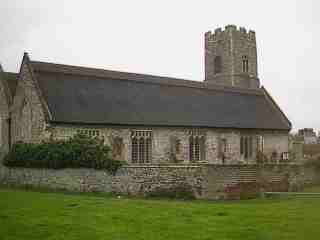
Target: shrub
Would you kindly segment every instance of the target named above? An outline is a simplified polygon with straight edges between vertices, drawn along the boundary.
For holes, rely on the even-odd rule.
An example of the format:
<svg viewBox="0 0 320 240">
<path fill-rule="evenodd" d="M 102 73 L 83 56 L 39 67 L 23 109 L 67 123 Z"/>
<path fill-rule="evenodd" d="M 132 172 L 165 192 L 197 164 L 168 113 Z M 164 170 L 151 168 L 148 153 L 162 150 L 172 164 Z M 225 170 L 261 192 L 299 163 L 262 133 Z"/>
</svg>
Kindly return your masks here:
<svg viewBox="0 0 320 240">
<path fill-rule="evenodd" d="M 4 165 L 10 167 L 42 168 L 56 169 L 69 168 L 84 168 L 105 169 L 113 173 L 124 164 L 124 162 L 111 159 L 111 150 L 109 146 L 103 144 L 102 140 L 95 138 L 91 138 L 84 135 L 77 135 L 67 140 L 54 140 L 38 144 L 30 143 L 25 143 L 19 142 L 14 145 L 4 159 Z"/>
</svg>

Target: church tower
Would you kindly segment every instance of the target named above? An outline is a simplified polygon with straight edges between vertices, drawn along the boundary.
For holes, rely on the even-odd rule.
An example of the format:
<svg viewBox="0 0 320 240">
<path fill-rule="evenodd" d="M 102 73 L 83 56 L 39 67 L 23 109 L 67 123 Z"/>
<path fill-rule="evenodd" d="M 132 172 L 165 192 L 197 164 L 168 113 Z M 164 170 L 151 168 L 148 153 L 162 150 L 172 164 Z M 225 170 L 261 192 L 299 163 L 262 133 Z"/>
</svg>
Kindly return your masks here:
<svg viewBox="0 0 320 240">
<path fill-rule="evenodd" d="M 210 31 L 205 33 L 205 82 L 221 85 L 242 88 L 247 88 L 254 89 L 259 88 L 260 85 L 258 77 L 257 64 L 257 53 L 255 33 L 254 31 L 247 32 L 245 28 L 241 28 L 237 29 L 237 27 L 233 25 L 227 25 L 223 31 L 221 28 L 216 29 L 214 33 Z"/>
</svg>

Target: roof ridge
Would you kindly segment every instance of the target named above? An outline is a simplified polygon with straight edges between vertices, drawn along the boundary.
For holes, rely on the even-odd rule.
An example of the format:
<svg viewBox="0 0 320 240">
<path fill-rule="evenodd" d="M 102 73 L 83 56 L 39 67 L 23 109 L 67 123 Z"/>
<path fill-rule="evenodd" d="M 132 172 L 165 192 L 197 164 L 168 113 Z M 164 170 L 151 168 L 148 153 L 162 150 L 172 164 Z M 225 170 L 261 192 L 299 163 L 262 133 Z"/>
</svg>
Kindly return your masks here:
<svg viewBox="0 0 320 240">
<path fill-rule="evenodd" d="M 166 76 L 161 76 L 150 74 L 138 73 L 122 71 L 118 71 L 105 69 L 101 68 L 90 67 L 71 65 L 67 64 L 55 63 L 51 62 L 35 61 L 31 60 L 30 62 L 32 63 L 39 64 L 52 65 L 60 67 L 77 69 L 78 70 L 82 70 L 95 71 L 111 73 L 117 73 L 129 75 L 142 76 L 140 77 L 145 76 L 150 77 L 167 79 L 168 78 L 178 80 L 184 80 L 198 82 L 198 81 L 193 80 L 189 80 L 181 78 L 170 77 Z"/>
<path fill-rule="evenodd" d="M 4 73 L 9 74 L 13 74 L 18 75 L 20 73 L 15 72 L 3 71 Z"/>
<path fill-rule="evenodd" d="M 118 71 L 104 69 L 70 65 L 55 63 L 36 61 L 29 61 L 33 65 L 35 71 L 53 72 L 57 72 L 67 74 L 76 75 L 91 76 L 103 78 L 107 78 L 107 77 L 115 79 L 130 81 L 142 82 L 150 84 L 160 84 L 164 85 L 197 88 L 211 90 L 233 92 L 245 94 L 264 95 L 260 88 L 258 89 L 247 89 L 225 86 L 209 83 L 202 81 L 198 81 L 179 78 L 152 75 L 148 74 L 137 73 Z"/>
</svg>

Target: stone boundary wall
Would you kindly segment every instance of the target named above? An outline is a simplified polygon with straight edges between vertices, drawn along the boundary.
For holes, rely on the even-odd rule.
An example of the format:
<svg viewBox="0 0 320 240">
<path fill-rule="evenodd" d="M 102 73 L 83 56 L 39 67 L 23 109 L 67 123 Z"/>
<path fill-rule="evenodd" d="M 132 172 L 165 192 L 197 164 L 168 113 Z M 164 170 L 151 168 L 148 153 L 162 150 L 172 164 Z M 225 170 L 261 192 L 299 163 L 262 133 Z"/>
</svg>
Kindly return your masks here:
<svg viewBox="0 0 320 240">
<path fill-rule="evenodd" d="M 65 169 L 61 170 L 45 169 L 14 168 L 0 167 L 0 184 L 4 185 L 13 186 L 25 186 L 37 188 L 42 188 L 56 190 L 64 190 L 78 192 L 112 192 L 111 185 L 112 177 L 108 172 L 102 171 L 98 171 L 91 169 Z"/>
<path fill-rule="evenodd" d="M 113 178 L 112 185 L 113 192 L 129 195 L 135 195 L 145 196 L 156 191 L 170 191 L 170 189 L 182 188 L 186 188 L 191 190 L 196 198 L 202 198 L 203 196 L 202 189 L 204 185 L 205 177 L 205 173 L 203 170 L 203 166 L 199 165 L 178 165 L 150 166 L 144 165 L 146 166 L 135 166 L 125 167 L 119 170 Z"/>
<path fill-rule="evenodd" d="M 316 169 L 313 167 L 305 167 L 304 170 L 304 183 L 306 186 L 311 185 L 320 185 L 320 169 Z"/>
<path fill-rule="evenodd" d="M 64 169 L 60 170 L 46 169 L 8 168 L 0 165 L 0 184 L 11 186 L 26 186 L 38 188 L 44 188 L 56 190 L 61 190 L 85 192 L 110 192 L 127 195 L 136 196 L 146 196 L 150 193 L 161 190 L 168 191 L 183 187 L 192 191 L 195 197 L 201 199 L 235 199 L 257 197 L 261 191 L 292 191 L 301 190 L 305 184 L 311 184 L 320 180 L 319 174 L 315 174 L 313 170 L 307 169 L 300 165 L 283 164 L 267 165 L 262 166 L 256 165 L 219 165 L 204 164 L 200 165 L 153 165 L 127 166 L 123 167 L 113 176 L 106 171 L 90 169 Z"/>
</svg>

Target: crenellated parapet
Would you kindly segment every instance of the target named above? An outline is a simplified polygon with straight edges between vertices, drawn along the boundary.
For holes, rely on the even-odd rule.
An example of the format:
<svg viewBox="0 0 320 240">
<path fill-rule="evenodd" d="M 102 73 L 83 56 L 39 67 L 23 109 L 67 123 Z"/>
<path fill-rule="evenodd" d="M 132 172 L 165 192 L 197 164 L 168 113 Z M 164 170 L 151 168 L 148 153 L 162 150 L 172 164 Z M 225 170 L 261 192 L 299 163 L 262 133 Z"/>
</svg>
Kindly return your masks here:
<svg viewBox="0 0 320 240">
<path fill-rule="evenodd" d="M 254 43 L 255 43 L 256 40 L 255 31 L 251 30 L 247 31 L 247 29 L 243 27 L 237 28 L 237 26 L 233 25 L 227 25 L 224 29 L 223 31 L 222 28 L 216 28 L 214 31 L 214 32 L 209 31 L 205 33 L 205 37 L 206 41 L 210 42 L 213 41 L 224 40 L 230 38 L 230 35 L 232 35 L 239 38 L 245 39 Z"/>
</svg>

